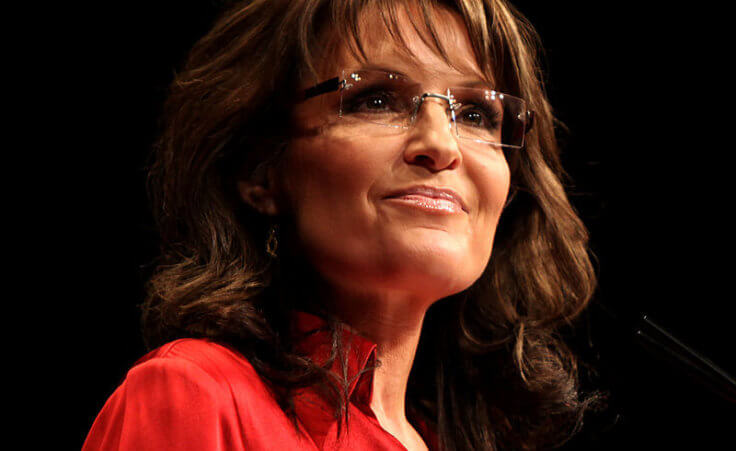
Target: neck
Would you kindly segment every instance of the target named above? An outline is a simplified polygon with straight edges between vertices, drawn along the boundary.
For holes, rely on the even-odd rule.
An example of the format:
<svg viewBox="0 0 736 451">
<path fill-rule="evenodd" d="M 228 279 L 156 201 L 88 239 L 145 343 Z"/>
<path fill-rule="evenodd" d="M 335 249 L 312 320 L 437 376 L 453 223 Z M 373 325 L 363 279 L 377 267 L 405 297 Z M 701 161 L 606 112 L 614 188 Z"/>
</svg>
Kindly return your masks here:
<svg viewBox="0 0 736 451">
<path fill-rule="evenodd" d="M 399 295 L 365 297 L 353 295 L 334 304 L 335 311 L 340 318 L 359 334 L 377 344 L 377 357 L 380 361 L 380 366 L 374 371 L 371 408 L 382 424 L 387 423 L 402 429 L 408 427 L 405 401 L 408 382 L 419 340 L 424 317 L 431 302 Z"/>
</svg>

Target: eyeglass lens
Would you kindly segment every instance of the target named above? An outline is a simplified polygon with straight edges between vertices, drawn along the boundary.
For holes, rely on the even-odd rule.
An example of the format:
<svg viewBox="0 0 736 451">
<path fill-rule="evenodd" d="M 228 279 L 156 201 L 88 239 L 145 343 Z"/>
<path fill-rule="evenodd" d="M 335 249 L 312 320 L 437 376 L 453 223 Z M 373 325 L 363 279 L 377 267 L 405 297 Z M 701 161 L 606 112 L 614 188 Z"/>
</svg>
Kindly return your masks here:
<svg viewBox="0 0 736 451">
<path fill-rule="evenodd" d="M 399 74 L 381 71 L 366 70 L 343 73 L 345 84 L 341 91 L 339 116 L 347 121 L 347 125 L 358 127 L 373 124 L 397 128 L 408 128 L 412 123 L 422 103 L 420 99 L 423 93 L 421 85 Z M 443 94 L 450 97 L 452 104 L 447 106 L 448 117 L 454 117 L 454 126 L 457 136 L 474 142 L 505 147 L 521 147 L 523 143 L 526 117 L 526 103 L 521 99 L 491 90 L 459 87 L 461 88 L 450 88 Z"/>
</svg>

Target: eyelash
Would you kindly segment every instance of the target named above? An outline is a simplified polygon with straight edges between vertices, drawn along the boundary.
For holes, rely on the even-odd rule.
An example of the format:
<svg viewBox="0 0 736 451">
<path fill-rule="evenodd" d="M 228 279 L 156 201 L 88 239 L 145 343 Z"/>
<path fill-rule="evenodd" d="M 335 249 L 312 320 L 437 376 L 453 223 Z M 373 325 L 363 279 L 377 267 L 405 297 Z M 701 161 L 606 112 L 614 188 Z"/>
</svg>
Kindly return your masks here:
<svg viewBox="0 0 736 451">
<path fill-rule="evenodd" d="M 396 103 L 396 98 L 388 92 L 386 90 L 373 88 L 374 89 L 368 89 L 354 94 L 344 101 L 343 107 L 346 109 L 346 112 L 355 112 L 361 110 L 366 101 L 372 100 L 378 98 L 386 99 L 386 104 L 390 107 Z M 380 111 L 387 111 L 383 109 Z"/>
<path fill-rule="evenodd" d="M 467 110 L 463 110 L 456 114 L 456 120 L 464 114 L 476 112 L 479 110 L 479 114 L 481 114 L 483 120 L 490 123 L 493 129 L 497 129 L 500 125 L 500 121 L 499 120 L 501 116 L 500 112 L 494 109 L 490 109 L 482 106 L 476 105 L 469 105 L 473 108 L 468 108 Z"/>
</svg>

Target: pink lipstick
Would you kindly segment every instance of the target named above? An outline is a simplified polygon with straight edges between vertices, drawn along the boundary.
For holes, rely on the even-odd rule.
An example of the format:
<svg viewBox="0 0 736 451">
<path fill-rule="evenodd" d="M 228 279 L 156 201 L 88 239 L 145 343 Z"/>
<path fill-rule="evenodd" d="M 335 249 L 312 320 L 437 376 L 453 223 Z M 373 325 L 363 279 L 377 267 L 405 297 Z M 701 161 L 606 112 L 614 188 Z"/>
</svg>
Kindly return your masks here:
<svg viewBox="0 0 736 451">
<path fill-rule="evenodd" d="M 388 200 L 398 202 L 430 212 L 450 214 L 467 212 L 466 204 L 462 198 L 455 191 L 445 188 L 438 188 L 427 186 L 416 186 L 396 191 L 387 196 Z"/>
</svg>

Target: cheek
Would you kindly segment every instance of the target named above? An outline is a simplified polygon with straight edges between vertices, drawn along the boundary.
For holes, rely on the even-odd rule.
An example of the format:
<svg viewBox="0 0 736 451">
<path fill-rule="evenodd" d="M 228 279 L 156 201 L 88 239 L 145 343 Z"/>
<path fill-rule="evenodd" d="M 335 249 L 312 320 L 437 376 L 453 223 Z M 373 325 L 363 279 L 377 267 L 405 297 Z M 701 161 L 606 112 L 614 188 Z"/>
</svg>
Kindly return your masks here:
<svg viewBox="0 0 736 451">
<path fill-rule="evenodd" d="M 499 153 L 497 158 L 485 158 L 479 161 L 471 167 L 475 169 L 471 175 L 477 189 L 478 197 L 477 216 L 475 221 L 474 240 L 473 248 L 478 250 L 481 255 L 479 257 L 487 260 L 490 256 L 493 240 L 500 217 L 507 199 L 510 186 L 510 169 L 503 155 Z"/>
<path fill-rule="evenodd" d="M 478 193 L 479 204 L 478 209 L 481 222 L 490 226 L 495 230 L 496 223 L 497 223 L 506 201 L 510 186 L 510 168 L 503 155 L 500 153 L 491 158 L 482 159 L 474 166 L 475 170 L 471 175 L 476 182 Z"/>
<path fill-rule="evenodd" d="M 361 141 L 338 139 L 334 137 L 317 137 L 309 139 L 298 139 L 293 142 L 286 155 L 284 170 L 284 194 L 288 201 L 288 208 L 295 221 L 300 240 L 307 248 L 327 250 L 338 241 L 335 237 L 363 236 L 369 232 L 372 220 L 375 215 L 368 198 L 370 188 L 379 176 L 382 166 L 376 152 L 368 152 Z M 360 239 L 350 246 L 360 246 Z M 352 234 L 344 234 L 349 229 Z"/>
<path fill-rule="evenodd" d="M 314 138 L 294 141 L 287 154 L 284 175 L 286 196 L 291 202 L 292 211 L 297 212 L 311 208 L 326 210 L 350 208 L 355 203 L 348 200 L 365 193 L 378 168 L 375 159 L 368 158 L 369 152 L 361 151 L 360 143 L 330 138 Z"/>
</svg>

